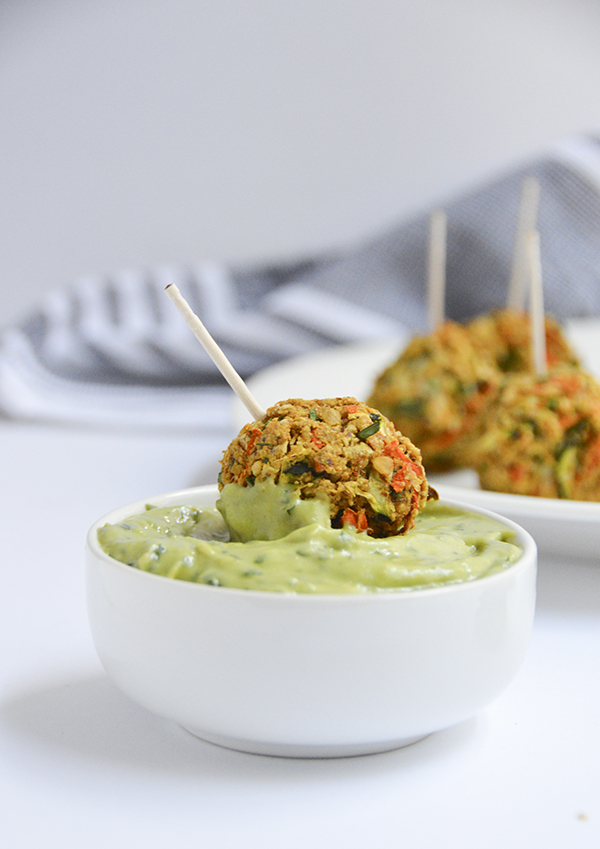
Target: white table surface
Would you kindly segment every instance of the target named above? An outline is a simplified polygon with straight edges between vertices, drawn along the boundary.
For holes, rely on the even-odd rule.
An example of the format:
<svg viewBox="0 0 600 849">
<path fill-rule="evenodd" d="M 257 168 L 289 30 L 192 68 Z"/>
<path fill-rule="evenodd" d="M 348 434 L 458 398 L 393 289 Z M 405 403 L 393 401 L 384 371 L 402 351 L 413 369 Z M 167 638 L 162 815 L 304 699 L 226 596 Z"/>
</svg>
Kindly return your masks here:
<svg viewBox="0 0 600 849">
<path fill-rule="evenodd" d="M 216 478 L 217 460 L 232 434 L 160 435 L 96 432 L 1 422 L 3 557 L 0 592 L 2 641 L 0 843 L 7 848 L 102 847 L 199 847 L 203 849 L 293 847 L 411 847 L 478 848 L 593 847 L 600 845 L 600 562 L 558 562 L 545 557 L 540 562 L 538 607 L 530 652 L 514 684 L 482 714 L 403 750 L 372 756 L 334 760 L 287 760 L 238 753 L 207 744 L 130 702 L 106 677 L 95 654 L 87 624 L 84 595 L 83 550 L 86 529 L 98 516 L 123 503 Z"/>
</svg>

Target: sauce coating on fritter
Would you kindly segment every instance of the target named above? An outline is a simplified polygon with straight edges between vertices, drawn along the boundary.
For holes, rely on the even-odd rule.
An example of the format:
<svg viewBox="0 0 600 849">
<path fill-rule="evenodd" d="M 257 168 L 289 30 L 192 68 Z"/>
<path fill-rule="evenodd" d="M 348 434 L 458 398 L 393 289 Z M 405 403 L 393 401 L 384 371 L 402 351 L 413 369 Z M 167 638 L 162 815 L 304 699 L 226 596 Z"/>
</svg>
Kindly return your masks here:
<svg viewBox="0 0 600 849">
<path fill-rule="evenodd" d="M 231 482 L 246 486 L 269 479 L 298 488 L 300 498 L 325 497 L 329 500 L 331 520 L 334 527 L 350 524 L 377 537 L 389 536 L 405 532 L 413 526 L 415 518 L 428 499 L 429 490 L 419 450 L 381 413 L 351 397 L 314 400 L 291 399 L 277 403 L 268 409 L 263 419 L 246 425 L 224 452 L 219 488 Z"/>
<path fill-rule="evenodd" d="M 501 382 L 501 375 L 496 367 L 475 348 L 468 331 L 463 325 L 448 321 L 440 325 L 430 334 L 413 338 L 396 361 L 379 376 L 367 403 L 379 409 L 390 418 L 396 427 L 418 445 L 427 471 L 441 471 L 468 464 L 468 450 L 483 413 L 493 398 Z"/>
<path fill-rule="evenodd" d="M 543 378 L 528 374 L 516 374 L 508 377 L 496 401 L 489 411 L 485 432 L 477 444 L 473 461 L 484 489 L 524 495 L 592 501 L 600 501 L 600 384 L 588 373 L 563 366 Z"/>
</svg>

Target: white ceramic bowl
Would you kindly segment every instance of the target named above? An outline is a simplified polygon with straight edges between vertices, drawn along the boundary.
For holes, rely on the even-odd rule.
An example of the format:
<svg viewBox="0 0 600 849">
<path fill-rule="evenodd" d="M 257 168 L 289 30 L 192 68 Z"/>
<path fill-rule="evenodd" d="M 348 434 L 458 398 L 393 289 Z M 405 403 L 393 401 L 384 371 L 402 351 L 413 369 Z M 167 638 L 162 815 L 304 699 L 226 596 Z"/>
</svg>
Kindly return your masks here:
<svg viewBox="0 0 600 849">
<path fill-rule="evenodd" d="M 508 687 L 524 659 L 531 632 L 535 604 L 536 546 L 530 535 L 514 523 L 483 510 L 475 511 L 503 520 L 514 532 L 524 551 L 520 560 L 505 571 L 471 582 L 408 592 L 356 595 L 296 595 L 215 587 L 170 579 L 131 568 L 104 554 L 97 541 L 97 527 L 143 511 L 145 504 L 213 506 L 216 496 L 216 486 L 183 490 L 123 506 L 100 519 L 89 531 L 87 542 L 87 590 L 90 624 L 96 648 L 109 677 L 137 703 L 178 723 L 198 737 L 231 748 L 261 754 L 309 757 L 345 756 L 379 752 L 403 746 L 475 715 Z"/>
</svg>

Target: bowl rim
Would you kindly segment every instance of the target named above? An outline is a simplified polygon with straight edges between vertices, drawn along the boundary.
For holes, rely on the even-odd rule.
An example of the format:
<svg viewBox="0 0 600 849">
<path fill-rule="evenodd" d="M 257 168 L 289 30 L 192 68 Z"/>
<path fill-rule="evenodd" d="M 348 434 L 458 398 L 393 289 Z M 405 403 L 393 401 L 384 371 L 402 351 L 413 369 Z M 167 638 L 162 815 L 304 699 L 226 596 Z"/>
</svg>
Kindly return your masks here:
<svg viewBox="0 0 600 849">
<path fill-rule="evenodd" d="M 91 554 L 104 565 L 135 579 L 164 582 L 177 586 L 195 588 L 181 591 L 212 593 L 218 590 L 219 596 L 236 596 L 246 598 L 259 598 L 266 603 L 287 600 L 298 604 L 353 603 L 384 603 L 383 600 L 411 599 L 422 598 L 442 594 L 474 591 L 484 583 L 488 586 L 493 583 L 500 583 L 537 564 L 537 545 L 530 533 L 514 521 L 487 509 L 451 499 L 439 499 L 443 504 L 496 519 L 515 532 L 516 540 L 523 550 L 520 558 L 508 568 L 482 578 L 452 583 L 434 587 L 412 587 L 361 593 L 301 593 L 246 589 L 231 587 L 215 587 L 197 582 L 180 580 L 134 568 L 110 556 L 100 547 L 97 537 L 97 530 L 106 523 L 114 523 L 144 510 L 145 504 L 154 503 L 161 507 L 161 500 L 184 499 L 195 493 L 218 496 L 217 484 L 209 484 L 180 489 L 131 502 L 109 511 L 93 523 L 86 534 L 86 547 Z"/>
</svg>

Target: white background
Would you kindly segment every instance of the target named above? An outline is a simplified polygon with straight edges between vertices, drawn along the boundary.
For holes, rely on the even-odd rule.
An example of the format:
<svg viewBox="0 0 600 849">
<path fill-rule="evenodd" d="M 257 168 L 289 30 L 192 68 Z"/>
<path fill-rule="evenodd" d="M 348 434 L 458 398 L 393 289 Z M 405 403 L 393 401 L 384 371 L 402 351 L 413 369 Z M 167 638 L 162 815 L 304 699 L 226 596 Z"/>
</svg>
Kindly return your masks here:
<svg viewBox="0 0 600 849">
<path fill-rule="evenodd" d="M 65 284 L 80 274 L 203 259 L 246 261 L 294 257 L 363 239 L 394 221 L 485 178 L 573 132 L 600 130 L 600 5 L 590 0 L 252 0 L 6 0 L 0 6 L 0 249 L 1 323 L 8 323 L 35 305 L 44 290 Z"/>
</svg>

